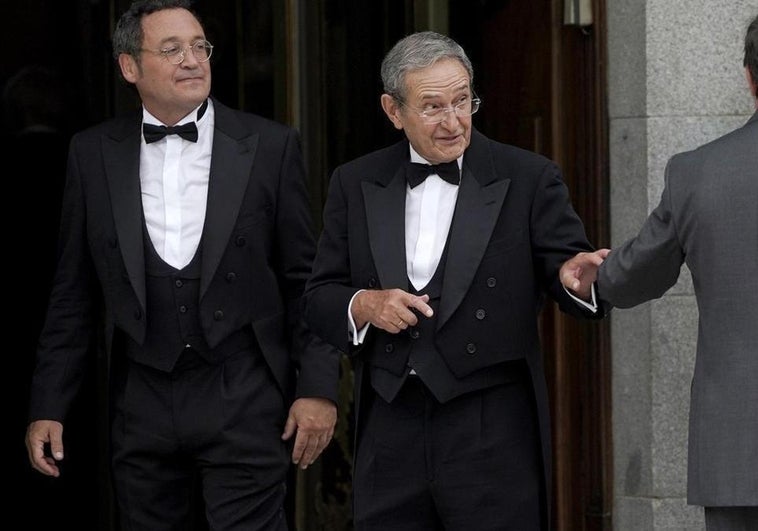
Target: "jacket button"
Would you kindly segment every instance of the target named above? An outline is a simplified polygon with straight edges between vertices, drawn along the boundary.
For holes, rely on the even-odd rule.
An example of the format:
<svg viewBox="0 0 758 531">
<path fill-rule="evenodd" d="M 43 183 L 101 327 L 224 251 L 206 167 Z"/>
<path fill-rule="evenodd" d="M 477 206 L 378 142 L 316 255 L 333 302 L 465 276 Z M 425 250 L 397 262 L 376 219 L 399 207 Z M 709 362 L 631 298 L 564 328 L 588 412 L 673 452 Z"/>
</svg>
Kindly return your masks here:
<svg viewBox="0 0 758 531">
<path fill-rule="evenodd" d="M 394 347 L 393 344 L 386 344 L 385 347 L 385 352 L 387 353 L 391 353 L 394 351 Z"/>
<path fill-rule="evenodd" d="M 108 240 L 108 244 L 110 247 L 115 249 L 118 245 L 118 239 L 114 237 L 115 238 L 111 238 Z"/>
<path fill-rule="evenodd" d="M 242 247 L 246 245 L 246 240 L 244 236 L 237 236 L 237 238 L 235 240 L 235 245 L 238 247 Z"/>
<path fill-rule="evenodd" d="M 495 277 L 488 277 L 486 281 L 487 286 L 491 288 L 495 287 L 497 283 L 497 281 Z"/>
<path fill-rule="evenodd" d="M 486 313 L 484 309 L 477 309 L 475 313 L 475 316 L 477 320 L 482 320 L 486 317 Z"/>
<path fill-rule="evenodd" d="M 474 343 L 470 343 L 466 345 L 466 350 L 468 354 L 475 354 L 477 349 L 475 344 Z"/>
<path fill-rule="evenodd" d="M 413 339 L 418 339 L 420 336 L 420 332 L 416 329 L 412 329 L 410 332 L 410 337 Z"/>
<path fill-rule="evenodd" d="M 222 310 L 216 310 L 213 315 L 214 319 L 214 320 L 218 321 L 223 319 L 224 315 L 224 314 Z"/>
<path fill-rule="evenodd" d="M 227 272 L 226 278 L 227 282 L 231 283 L 235 281 L 237 277 L 235 273 L 233 272 L 229 272 L 228 274 Z"/>
<path fill-rule="evenodd" d="M 186 313 L 187 311 L 187 307 L 185 305 L 181 305 L 179 308 L 179 312 L 182 313 Z"/>
<path fill-rule="evenodd" d="M 372 277 L 368 280 L 368 287 L 371 288 L 375 288 L 377 284 L 376 278 Z"/>
<path fill-rule="evenodd" d="M 137 308 L 134 312 L 134 319 L 136 320 L 140 320 L 142 316 L 142 312 L 140 308 Z"/>
<path fill-rule="evenodd" d="M 183 285 L 183 283 L 181 279 L 176 279 L 175 281 L 175 285 L 177 288 L 181 288 Z"/>
</svg>

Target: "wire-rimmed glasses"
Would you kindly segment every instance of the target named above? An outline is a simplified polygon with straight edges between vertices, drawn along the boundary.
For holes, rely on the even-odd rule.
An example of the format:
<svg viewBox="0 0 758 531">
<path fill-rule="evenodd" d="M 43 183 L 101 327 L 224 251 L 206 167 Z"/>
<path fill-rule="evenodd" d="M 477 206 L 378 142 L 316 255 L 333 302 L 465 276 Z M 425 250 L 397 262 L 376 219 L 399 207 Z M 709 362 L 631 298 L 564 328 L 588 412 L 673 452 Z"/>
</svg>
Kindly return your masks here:
<svg viewBox="0 0 758 531">
<path fill-rule="evenodd" d="M 183 47 L 180 43 L 171 43 L 159 50 L 140 49 L 143 51 L 147 51 L 158 55 L 162 55 L 170 64 L 176 65 L 180 64 L 184 61 L 187 50 L 191 51 L 195 59 L 199 62 L 204 62 L 208 61 L 212 54 L 213 46 L 208 40 L 199 40 L 194 42 L 187 47 Z"/>
<path fill-rule="evenodd" d="M 458 118 L 470 116 L 477 112 L 481 105 L 481 99 L 474 95 L 472 98 L 467 97 L 458 102 L 448 107 L 444 107 L 431 105 L 424 109 L 418 109 L 408 104 L 398 97 L 394 97 L 400 104 L 405 106 L 418 114 L 424 123 L 432 125 L 440 123 L 446 120 L 449 113 L 454 113 Z"/>
</svg>

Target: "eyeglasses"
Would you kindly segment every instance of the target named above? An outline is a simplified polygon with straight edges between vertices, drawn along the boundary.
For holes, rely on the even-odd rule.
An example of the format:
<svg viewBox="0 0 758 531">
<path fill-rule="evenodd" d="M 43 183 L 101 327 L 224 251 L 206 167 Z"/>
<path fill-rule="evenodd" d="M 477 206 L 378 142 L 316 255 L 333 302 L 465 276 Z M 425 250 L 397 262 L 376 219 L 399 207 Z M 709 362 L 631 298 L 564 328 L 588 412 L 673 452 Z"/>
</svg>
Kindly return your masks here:
<svg viewBox="0 0 758 531">
<path fill-rule="evenodd" d="M 158 55 L 162 55 L 168 62 L 174 65 L 180 64 L 184 61 L 187 50 L 190 49 L 194 57 L 198 62 L 207 62 L 212 54 L 213 46 L 208 40 L 200 40 L 193 43 L 188 47 L 183 47 L 178 43 L 171 43 L 166 47 L 158 51 L 145 49 L 141 49 L 141 51 L 147 51 Z"/>
<path fill-rule="evenodd" d="M 426 109 L 420 110 L 409 105 L 399 98 L 394 98 L 401 104 L 416 112 L 421 118 L 424 123 L 431 125 L 440 123 L 446 120 L 449 113 L 453 113 L 458 117 L 466 117 L 474 114 L 479 110 L 481 103 L 481 99 L 477 97 L 467 98 L 449 107 L 445 107 L 430 105 Z"/>
</svg>

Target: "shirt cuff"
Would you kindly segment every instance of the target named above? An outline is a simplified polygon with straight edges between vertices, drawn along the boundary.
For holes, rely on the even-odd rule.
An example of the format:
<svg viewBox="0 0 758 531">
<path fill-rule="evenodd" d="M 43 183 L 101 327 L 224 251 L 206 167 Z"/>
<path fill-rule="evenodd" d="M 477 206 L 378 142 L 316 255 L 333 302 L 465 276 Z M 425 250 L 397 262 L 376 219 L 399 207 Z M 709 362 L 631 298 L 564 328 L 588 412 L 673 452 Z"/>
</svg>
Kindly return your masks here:
<svg viewBox="0 0 758 531">
<path fill-rule="evenodd" d="M 575 301 L 582 306 L 589 310 L 593 313 L 597 313 L 598 307 L 596 299 L 595 284 L 593 283 L 591 287 L 591 301 L 589 302 L 583 300 L 577 297 L 570 291 L 564 286 L 564 289 L 569 296 Z"/>
<path fill-rule="evenodd" d="M 356 297 L 359 292 L 366 291 L 361 289 L 356 292 L 350 299 L 347 312 L 348 328 L 348 335 L 349 339 L 354 346 L 362 344 L 369 328 L 370 323 L 366 323 L 359 331 L 357 328 L 354 319 L 353 319 L 351 310 L 354 298 Z"/>
</svg>

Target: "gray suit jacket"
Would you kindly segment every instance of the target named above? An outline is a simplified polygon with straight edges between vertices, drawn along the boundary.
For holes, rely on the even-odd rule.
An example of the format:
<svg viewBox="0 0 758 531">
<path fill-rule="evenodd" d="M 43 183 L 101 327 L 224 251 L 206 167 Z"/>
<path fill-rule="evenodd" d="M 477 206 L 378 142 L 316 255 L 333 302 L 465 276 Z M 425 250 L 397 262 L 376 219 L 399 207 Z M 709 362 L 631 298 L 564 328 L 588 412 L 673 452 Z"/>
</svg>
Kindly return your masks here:
<svg viewBox="0 0 758 531">
<path fill-rule="evenodd" d="M 688 504 L 708 506 L 758 506 L 758 111 L 744 126 L 693 151 L 676 155 L 668 163 L 661 201 L 646 221 L 639 234 L 611 252 L 599 270 L 598 287 L 600 297 L 617 307 L 630 307 L 660 296 L 677 281 L 682 263 L 686 263 L 692 274 L 699 315 L 697 354 L 691 393 L 688 468 Z"/>
</svg>

